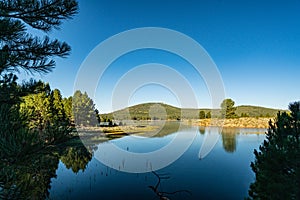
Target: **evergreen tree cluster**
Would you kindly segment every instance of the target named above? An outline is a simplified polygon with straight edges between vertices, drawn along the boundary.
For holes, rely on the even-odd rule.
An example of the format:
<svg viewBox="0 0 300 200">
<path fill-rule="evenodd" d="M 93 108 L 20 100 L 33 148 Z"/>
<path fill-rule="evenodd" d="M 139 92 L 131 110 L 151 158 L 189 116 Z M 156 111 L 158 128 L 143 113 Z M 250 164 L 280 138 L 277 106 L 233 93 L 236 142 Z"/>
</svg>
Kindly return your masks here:
<svg viewBox="0 0 300 200">
<path fill-rule="evenodd" d="M 208 111 L 206 114 L 205 111 L 201 110 L 199 113 L 199 119 L 202 119 L 209 118 L 207 119 L 211 118 L 211 111 Z"/>
<path fill-rule="evenodd" d="M 51 91 L 50 88 L 39 81 L 31 81 L 20 84 L 17 83 L 17 73 L 21 72 L 32 73 L 46 73 L 51 71 L 55 65 L 54 57 L 66 57 L 69 53 L 71 49 L 69 45 L 56 39 L 50 39 L 46 34 L 53 29 L 58 29 L 63 20 L 70 18 L 77 13 L 78 5 L 75 0 L 8 0 L 6 1 L 0 1 L 0 150 L 0 158 L 13 162 L 17 159 L 28 153 L 36 151 L 43 147 L 45 143 L 53 143 L 59 134 L 66 135 L 69 131 L 68 120 L 64 119 L 64 114 L 61 103 L 61 97 L 59 91 Z M 27 30 L 38 30 L 46 35 L 44 37 L 33 35 L 33 31 Z"/>
<path fill-rule="evenodd" d="M 71 125 L 71 119 L 67 116 L 66 111 L 62 97 L 59 89 L 51 90 L 49 84 L 41 83 L 40 92 L 35 94 L 30 94 L 22 98 L 22 103 L 20 103 L 20 112 L 26 125 L 30 130 L 37 131 L 39 135 L 41 140 L 50 143 L 60 141 L 67 138 L 72 130 Z"/>
</svg>

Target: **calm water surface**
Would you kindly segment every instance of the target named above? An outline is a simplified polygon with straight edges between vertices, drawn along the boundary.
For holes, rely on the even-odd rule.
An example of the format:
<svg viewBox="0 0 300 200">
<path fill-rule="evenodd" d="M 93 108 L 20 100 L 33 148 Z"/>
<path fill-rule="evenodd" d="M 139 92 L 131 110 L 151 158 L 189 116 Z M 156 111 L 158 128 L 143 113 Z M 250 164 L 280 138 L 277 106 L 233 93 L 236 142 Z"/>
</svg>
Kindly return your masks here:
<svg viewBox="0 0 300 200">
<path fill-rule="evenodd" d="M 71 164 L 66 166 L 64 162 L 60 161 L 56 173 L 56 177 L 51 179 L 51 185 L 49 199 L 152 199 L 159 199 L 158 195 L 151 188 L 156 188 L 157 192 L 161 192 L 170 199 L 244 199 L 247 195 L 249 185 L 254 179 L 254 173 L 251 171 L 250 164 L 254 159 L 253 150 L 259 146 L 265 138 L 264 134 L 265 130 L 257 129 L 227 129 L 220 133 L 219 140 L 211 152 L 204 159 L 199 159 L 198 154 L 206 132 L 206 128 L 200 128 L 192 144 L 188 149 L 178 160 L 166 167 L 155 172 L 141 173 L 128 173 L 119 171 L 106 166 L 96 159 L 97 152 L 105 142 L 112 142 L 122 149 L 134 152 L 147 152 L 159 149 L 170 142 L 176 136 L 177 132 L 171 132 L 159 137 L 141 138 L 127 136 L 94 144 L 93 157 L 81 170 L 75 169 Z M 189 127 L 188 129 L 182 130 L 187 132 L 199 128 L 193 127 Z M 160 176 L 160 183 L 158 184 L 159 178 Z"/>
</svg>

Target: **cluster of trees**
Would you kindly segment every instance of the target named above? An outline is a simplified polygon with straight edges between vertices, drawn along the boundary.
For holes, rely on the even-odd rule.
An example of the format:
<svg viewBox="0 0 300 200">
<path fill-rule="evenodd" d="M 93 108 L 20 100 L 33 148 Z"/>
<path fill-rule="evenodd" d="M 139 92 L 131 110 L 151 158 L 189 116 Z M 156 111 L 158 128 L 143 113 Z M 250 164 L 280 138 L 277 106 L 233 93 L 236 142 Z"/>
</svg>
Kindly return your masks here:
<svg viewBox="0 0 300 200">
<path fill-rule="evenodd" d="M 273 116 L 274 118 L 275 116 L 278 111 L 274 109 L 266 108 L 255 106 L 241 106 L 237 107 L 235 106 L 235 102 L 231 99 L 227 98 L 229 99 L 224 99 L 220 105 L 221 109 L 215 109 L 217 110 L 208 111 L 206 114 L 204 110 L 200 110 L 199 113 L 199 119 L 211 118 L 212 114 L 211 112 L 215 113 L 213 115 L 214 117 L 231 119 L 229 118 L 248 117 L 257 117 L 255 118 L 261 117 L 265 117 L 269 118 Z"/>
<path fill-rule="evenodd" d="M 199 119 L 211 118 L 211 113 L 209 110 L 206 114 L 205 111 L 200 111 L 199 114 Z"/>
<path fill-rule="evenodd" d="M 20 107 L 20 115 L 22 116 L 24 123 L 29 130 L 37 132 L 41 140 L 47 143 L 51 143 L 63 140 L 68 136 L 71 131 L 71 119 L 67 116 L 65 107 L 63 99 L 59 90 L 57 89 L 51 90 L 49 85 L 39 81 L 39 87 L 37 88 L 39 92 L 27 95 L 23 97 L 19 107 Z"/>
<path fill-rule="evenodd" d="M 55 174 L 60 157 L 67 167 L 76 172 L 80 169 L 84 169 L 87 163 L 91 159 L 91 155 L 84 146 L 70 147 L 55 145 L 51 145 L 66 139 L 71 132 L 71 123 L 74 119 L 72 112 L 72 97 L 63 99 L 59 90 L 51 90 L 49 85 L 40 81 L 31 80 L 21 84 L 17 82 L 17 73 L 24 72 L 32 74 L 39 73 L 48 73 L 55 67 L 54 57 L 64 57 L 69 55 L 71 49 L 69 45 L 56 39 L 50 39 L 46 34 L 55 29 L 59 29 L 62 21 L 70 18 L 77 13 L 78 5 L 75 0 L 56 0 L 52 1 L 44 0 L 10 0 L 8 1 L 0 1 L 0 189 L 0 199 L 43 199 L 47 196 L 52 178 L 56 176 Z M 42 37 L 32 34 L 36 31 L 28 32 L 28 28 L 40 31 L 38 35 L 46 35 Z"/>
<path fill-rule="evenodd" d="M 266 139 L 259 148 L 259 151 L 255 150 L 254 149 L 255 161 L 250 164 L 255 174 L 255 182 L 250 185 L 249 194 L 249 199 L 300 199 L 300 121 L 300 102 L 296 102 L 289 105 L 290 113 L 285 112 L 277 114 L 277 118 L 273 124 L 270 120 L 268 132 L 266 134 Z"/>
<path fill-rule="evenodd" d="M 217 117 L 222 118 L 236 118 L 237 116 L 235 112 L 237 108 L 235 107 L 234 106 L 235 102 L 231 99 L 224 99 L 221 104 L 220 106 L 221 108 L 219 112 L 219 114 L 217 114 Z M 211 110 L 210 112 L 209 110 L 206 114 L 204 110 L 200 110 L 199 113 L 199 119 L 211 118 L 212 116 Z"/>
<path fill-rule="evenodd" d="M 61 107 L 61 97 L 58 90 L 51 91 L 49 86 L 39 81 L 29 81 L 22 84 L 17 84 L 17 75 L 20 71 L 30 73 L 47 73 L 51 71 L 55 65 L 54 57 L 66 57 L 69 53 L 71 49 L 69 45 L 56 39 L 52 40 L 48 36 L 42 37 L 31 34 L 27 30 L 28 27 L 38 30 L 46 34 L 54 29 L 58 29 L 63 20 L 70 18 L 77 13 L 78 6 L 75 0 L 42 1 L 40 0 L 26 1 L 20 0 L 13 0 L 9 1 L 0 1 L 0 92 L 0 158 L 6 161 L 12 162 L 26 154 L 37 151 L 45 146 L 45 143 L 53 143 L 59 135 L 66 135 L 70 132 L 68 120 L 64 118 L 65 113 Z"/>
</svg>

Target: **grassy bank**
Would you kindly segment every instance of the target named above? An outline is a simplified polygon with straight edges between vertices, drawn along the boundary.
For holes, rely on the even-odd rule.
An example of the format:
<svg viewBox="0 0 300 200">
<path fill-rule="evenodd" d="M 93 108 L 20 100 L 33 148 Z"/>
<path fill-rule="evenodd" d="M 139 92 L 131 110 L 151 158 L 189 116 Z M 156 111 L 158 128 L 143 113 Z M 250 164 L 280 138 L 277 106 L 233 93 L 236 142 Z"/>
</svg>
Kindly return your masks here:
<svg viewBox="0 0 300 200">
<path fill-rule="evenodd" d="M 194 125 L 203 126 L 207 127 L 208 126 L 220 126 L 234 128 L 268 128 L 269 126 L 269 122 L 270 120 L 274 121 L 274 118 L 262 118 L 248 117 L 244 117 L 244 118 L 224 119 L 206 119 L 196 120 L 191 123 Z"/>
<path fill-rule="evenodd" d="M 77 130 L 79 133 L 89 131 L 87 132 L 92 132 L 103 133 L 103 135 L 127 135 L 139 133 L 143 132 L 147 132 L 152 131 L 157 129 L 159 127 L 153 126 L 143 126 L 127 125 L 129 126 L 124 126 L 106 127 L 91 127 L 77 128 Z"/>
</svg>

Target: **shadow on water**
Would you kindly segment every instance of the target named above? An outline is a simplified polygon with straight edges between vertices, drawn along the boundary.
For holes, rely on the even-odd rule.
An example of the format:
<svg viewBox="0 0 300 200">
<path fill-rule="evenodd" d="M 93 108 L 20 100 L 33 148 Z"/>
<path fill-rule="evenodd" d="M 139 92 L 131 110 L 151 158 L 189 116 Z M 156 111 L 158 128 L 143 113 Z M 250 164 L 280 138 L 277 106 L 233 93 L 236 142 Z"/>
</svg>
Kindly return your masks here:
<svg viewBox="0 0 300 200">
<path fill-rule="evenodd" d="M 68 169 L 72 169 L 75 174 L 80 170 L 84 170 L 91 159 L 92 155 L 81 142 L 79 137 L 72 139 L 68 142 L 55 146 L 50 146 L 42 150 L 31 155 L 27 155 L 25 159 L 20 159 L 14 162 L 10 162 L 9 159 L 2 158 L 0 166 L 0 199 L 46 199 L 49 195 L 49 190 L 51 187 L 51 178 L 56 177 L 56 170 L 58 169 L 59 159 L 63 162 Z"/>
</svg>

